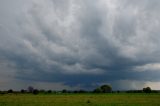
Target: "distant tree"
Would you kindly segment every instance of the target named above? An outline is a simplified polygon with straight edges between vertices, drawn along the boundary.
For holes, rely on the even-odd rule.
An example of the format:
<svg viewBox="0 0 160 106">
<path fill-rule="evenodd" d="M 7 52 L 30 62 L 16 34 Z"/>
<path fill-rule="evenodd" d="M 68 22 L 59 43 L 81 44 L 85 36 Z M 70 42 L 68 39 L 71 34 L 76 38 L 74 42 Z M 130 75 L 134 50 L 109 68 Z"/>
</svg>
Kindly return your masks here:
<svg viewBox="0 0 160 106">
<path fill-rule="evenodd" d="M 48 90 L 47 93 L 52 93 L 52 90 Z"/>
<path fill-rule="evenodd" d="M 88 92 L 82 89 L 81 89 L 77 92 L 82 93 L 86 93 Z"/>
<path fill-rule="evenodd" d="M 103 85 L 100 87 L 103 93 L 111 93 L 112 91 L 112 87 L 109 85 Z"/>
<path fill-rule="evenodd" d="M 28 92 L 33 93 L 34 88 L 31 86 L 28 87 Z"/>
<path fill-rule="evenodd" d="M 74 91 L 72 92 L 74 93 L 78 93 L 78 91 L 76 90 Z"/>
<path fill-rule="evenodd" d="M 56 91 L 52 91 L 52 93 L 56 94 L 58 92 Z"/>
<path fill-rule="evenodd" d="M 67 91 L 68 90 L 64 89 L 63 88 L 62 93 L 67 93 Z"/>
<path fill-rule="evenodd" d="M 97 88 L 92 92 L 96 93 L 111 93 L 112 91 L 112 87 L 108 85 L 103 85 Z"/>
<path fill-rule="evenodd" d="M 150 87 L 145 87 L 147 88 L 143 88 L 143 92 L 147 93 L 151 93 L 151 91 L 152 91 Z"/>
<path fill-rule="evenodd" d="M 159 93 L 159 91 L 157 90 L 152 90 L 152 93 Z"/>
<path fill-rule="evenodd" d="M 39 90 L 38 89 L 34 89 L 33 92 L 33 94 L 38 94 L 39 92 Z"/>
<path fill-rule="evenodd" d="M 21 89 L 21 93 L 25 93 L 25 90 L 23 89 Z"/>
<path fill-rule="evenodd" d="M 120 93 L 119 89 L 118 91 L 117 89 L 117 93 Z"/>
<path fill-rule="evenodd" d="M 143 90 L 127 90 L 129 91 L 124 91 L 127 93 L 143 93 Z"/>
<path fill-rule="evenodd" d="M 13 91 L 14 90 L 10 89 L 9 88 L 8 93 L 13 93 Z"/>
<path fill-rule="evenodd" d="M 44 93 L 47 92 L 43 89 L 39 90 L 40 93 Z"/>
<path fill-rule="evenodd" d="M 95 91 L 92 92 L 97 93 L 102 93 L 102 89 L 99 87 L 93 90 Z"/>
</svg>

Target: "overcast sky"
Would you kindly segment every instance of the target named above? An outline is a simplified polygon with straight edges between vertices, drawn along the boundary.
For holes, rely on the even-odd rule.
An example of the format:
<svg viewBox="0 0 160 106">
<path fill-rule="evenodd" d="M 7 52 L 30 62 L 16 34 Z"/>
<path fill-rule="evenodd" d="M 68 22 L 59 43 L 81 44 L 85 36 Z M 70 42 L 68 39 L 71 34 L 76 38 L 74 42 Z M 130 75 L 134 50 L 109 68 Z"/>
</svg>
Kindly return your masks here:
<svg viewBox="0 0 160 106">
<path fill-rule="evenodd" d="M 55 89 L 53 90 L 62 89 L 92 89 L 102 84 L 110 84 L 115 90 L 140 89 L 149 85 L 153 89 L 160 89 L 160 16 L 159 12 L 160 8 L 160 0 L 0 0 L 0 90 L 7 90 L 11 88 L 17 90 L 24 89 L 31 85 L 39 89 Z"/>
</svg>

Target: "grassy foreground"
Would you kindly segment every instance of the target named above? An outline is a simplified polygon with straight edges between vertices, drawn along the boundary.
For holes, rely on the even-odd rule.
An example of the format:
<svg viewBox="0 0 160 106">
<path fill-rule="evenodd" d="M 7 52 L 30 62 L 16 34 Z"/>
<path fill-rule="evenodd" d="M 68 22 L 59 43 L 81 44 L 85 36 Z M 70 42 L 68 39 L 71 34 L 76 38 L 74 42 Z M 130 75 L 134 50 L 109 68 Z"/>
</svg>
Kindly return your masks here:
<svg viewBox="0 0 160 106">
<path fill-rule="evenodd" d="M 40 95 L 24 94 L 16 94 L 18 95 L 12 94 L 0 95 L 0 106 L 160 106 L 160 101 L 159 103 L 160 98 L 160 94 L 123 94 L 119 93 L 121 94 L 56 94 L 46 95 L 38 94 Z"/>
</svg>

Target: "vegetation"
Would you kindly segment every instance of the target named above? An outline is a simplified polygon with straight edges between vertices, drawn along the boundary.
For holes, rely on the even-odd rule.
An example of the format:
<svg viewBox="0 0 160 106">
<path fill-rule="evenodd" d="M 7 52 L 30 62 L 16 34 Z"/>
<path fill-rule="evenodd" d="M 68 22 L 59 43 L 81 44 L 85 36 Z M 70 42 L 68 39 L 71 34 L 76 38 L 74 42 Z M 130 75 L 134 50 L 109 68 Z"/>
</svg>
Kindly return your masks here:
<svg viewBox="0 0 160 106">
<path fill-rule="evenodd" d="M 34 89 L 32 86 L 29 86 L 28 88 L 28 92 L 33 93 Z"/>
<path fill-rule="evenodd" d="M 151 93 L 152 91 L 150 87 L 145 87 L 147 88 L 143 88 L 143 92 L 147 93 Z"/>
<path fill-rule="evenodd" d="M 118 91 L 112 91 L 112 87 L 109 85 L 103 85 L 99 87 L 98 87 L 92 91 L 86 91 L 82 89 L 73 91 L 64 89 L 61 91 L 44 90 L 43 89 L 39 90 L 38 89 L 34 89 L 34 87 L 30 86 L 26 89 L 28 90 L 22 89 L 19 91 L 14 91 L 11 89 L 10 89 L 7 91 L 0 91 L 0 94 L 34 94 L 36 95 L 40 93 L 41 94 L 55 94 L 59 93 L 57 94 L 61 93 L 60 94 L 64 93 L 65 94 L 70 94 L 68 93 L 72 94 L 75 93 L 73 94 L 82 93 L 160 93 L 160 91 L 156 90 L 153 90 L 149 87 L 144 88 L 141 90 L 134 90 L 122 91 L 116 90 Z"/>
<path fill-rule="evenodd" d="M 91 91 L 87 91 L 80 89 L 82 90 L 71 91 L 64 89 L 62 91 L 42 90 L 35 89 L 31 86 L 29 86 L 27 90 L 22 89 L 19 91 L 14 91 L 11 89 L 10 89 L 7 91 L 0 91 L 0 106 L 125 106 L 159 106 L 160 104 L 159 100 L 160 96 L 160 92 L 159 91 L 151 90 L 151 88 L 149 87 L 144 88 L 141 90 L 118 91 L 112 91 L 112 87 L 108 85 L 103 85 L 101 86 L 96 88 L 95 90 Z"/>
<path fill-rule="evenodd" d="M 111 93 L 112 91 L 112 87 L 109 85 L 103 85 L 97 88 L 92 92 L 96 93 Z"/>
<path fill-rule="evenodd" d="M 88 93 L 78 94 L 80 93 L 74 94 L 75 93 L 69 94 L 65 94 L 61 93 L 63 94 L 40 94 L 36 95 L 30 94 L 16 94 L 18 95 L 12 94 L 0 95 L 0 106 L 159 106 L 160 104 L 159 100 L 160 96 L 157 92 L 157 94 L 152 93 L 148 94 L 142 93 L 112 93 L 106 94 L 102 93 L 100 94 L 92 93 Z"/>
</svg>

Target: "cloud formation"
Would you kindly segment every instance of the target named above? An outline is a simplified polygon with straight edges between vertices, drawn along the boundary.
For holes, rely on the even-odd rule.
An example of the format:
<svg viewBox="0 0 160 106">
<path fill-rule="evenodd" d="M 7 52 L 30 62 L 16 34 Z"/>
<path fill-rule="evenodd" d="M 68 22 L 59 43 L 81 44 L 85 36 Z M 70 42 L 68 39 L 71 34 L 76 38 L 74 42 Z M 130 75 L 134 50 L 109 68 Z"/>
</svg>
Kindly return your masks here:
<svg viewBox="0 0 160 106">
<path fill-rule="evenodd" d="M 160 79 L 159 80 L 160 71 L 151 71 L 159 68 L 160 60 L 159 56 L 160 48 L 159 49 L 160 41 L 159 29 L 160 25 L 160 17 L 159 13 L 160 5 L 160 1 L 156 0 L 149 1 L 149 0 L 133 1 L 125 0 L 77 0 L 79 1 L 71 0 L 29 0 L 25 1 L 19 0 L 14 1 L 2 0 L 0 3 L 0 66 L 0 75 L 3 81 L 11 79 L 27 82 L 27 81 L 41 83 L 41 82 L 52 83 L 58 83 L 61 85 L 71 87 L 75 86 L 87 89 L 90 89 L 102 83 L 109 83 L 113 85 L 115 89 L 125 89 L 121 87 L 123 82 L 136 82 L 138 89 L 141 86 L 145 86 L 145 82 L 159 83 Z M 127 89 L 135 88 L 135 86 L 130 85 Z M 5 84 L 11 84 L 7 82 Z"/>
</svg>

